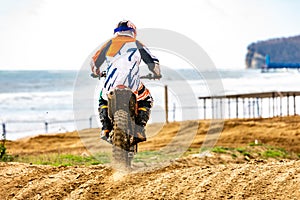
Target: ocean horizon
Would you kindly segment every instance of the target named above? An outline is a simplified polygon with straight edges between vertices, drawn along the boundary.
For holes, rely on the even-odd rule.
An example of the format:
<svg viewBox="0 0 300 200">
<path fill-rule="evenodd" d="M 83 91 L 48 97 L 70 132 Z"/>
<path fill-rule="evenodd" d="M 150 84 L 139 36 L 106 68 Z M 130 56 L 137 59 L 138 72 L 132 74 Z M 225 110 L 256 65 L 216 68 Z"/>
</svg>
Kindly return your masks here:
<svg viewBox="0 0 300 200">
<path fill-rule="evenodd" d="M 93 127 L 99 127 L 100 125 L 97 115 L 97 98 L 99 91 L 95 90 L 95 94 L 90 94 L 89 98 L 94 99 L 95 104 L 91 106 L 94 111 L 85 115 L 83 119 L 74 118 L 74 98 L 74 88 L 76 81 L 78 70 L 0 70 L 0 123 L 5 124 L 6 132 L 6 138 L 12 140 L 44 133 L 56 133 L 77 130 L 76 122 L 81 119 L 86 128 Z M 150 90 L 154 99 L 154 106 L 150 123 L 159 122 L 164 122 L 164 85 L 169 85 L 169 121 L 191 120 L 203 117 L 203 106 L 201 101 L 197 99 L 200 96 L 208 96 L 215 92 L 223 92 L 226 94 L 234 94 L 260 92 L 275 91 L 299 91 L 300 79 L 300 74 L 297 70 L 281 71 L 266 73 L 262 73 L 259 69 L 255 70 L 237 69 L 219 69 L 217 71 L 210 71 L 198 73 L 190 69 L 177 69 L 173 72 L 163 71 L 164 78 L 160 81 L 145 81 L 145 84 Z M 213 89 L 221 91 L 212 91 L 208 83 L 216 77 L 223 88 Z M 101 80 L 92 80 L 87 72 L 86 79 L 99 88 L 101 84 Z M 196 106 L 200 109 L 195 115 L 183 115 L 183 113 L 192 113 Z M 300 113 L 299 107 L 296 113 Z M 0 129 L 0 133 L 4 130 Z M 217 76 L 213 73 L 218 73 Z"/>
</svg>

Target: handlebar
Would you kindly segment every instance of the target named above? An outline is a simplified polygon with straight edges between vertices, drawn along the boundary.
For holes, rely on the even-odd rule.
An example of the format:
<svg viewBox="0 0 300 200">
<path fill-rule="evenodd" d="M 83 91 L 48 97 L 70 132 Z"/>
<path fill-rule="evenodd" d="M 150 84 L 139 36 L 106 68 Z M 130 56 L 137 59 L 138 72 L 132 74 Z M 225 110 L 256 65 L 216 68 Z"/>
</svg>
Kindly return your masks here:
<svg viewBox="0 0 300 200">
<path fill-rule="evenodd" d="M 106 71 L 104 71 L 99 74 L 101 75 L 95 75 L 97 74 L 92 73 L 89 75 L 93 78 L 97 78 L 100 79 L 102 77 L 106 77 Z"/>
<path fill-rule="evenodd" d="M 98 75 L 94 75 L 96 74 L 92 73 L 89 75 L 93 78 L 100 78 L 100 76 Z"/>
<path fill-rule="evenodd" d="M 159 75 L 161 76 L 156 76 L 150 73 L 147 75 L 139 77 L 142 79 L 147 79 L 152 80 L 159 79 L 163 76 Z"/>
<path fill-rule="evenodd" d="M 140 79 L 147 79 L 152 80 L 159 79 L 163 76 L 156 76 L 150 73 L 148 75 L 142 76 L 141 75 Z M 96 75 L 93 73 L 92 73 L 89 75 L 93 78 L 96 78 L 100 79 L 102 77 L 106 77 L 106 72 L 104 72 L 100 75 Z"/>
</svg>

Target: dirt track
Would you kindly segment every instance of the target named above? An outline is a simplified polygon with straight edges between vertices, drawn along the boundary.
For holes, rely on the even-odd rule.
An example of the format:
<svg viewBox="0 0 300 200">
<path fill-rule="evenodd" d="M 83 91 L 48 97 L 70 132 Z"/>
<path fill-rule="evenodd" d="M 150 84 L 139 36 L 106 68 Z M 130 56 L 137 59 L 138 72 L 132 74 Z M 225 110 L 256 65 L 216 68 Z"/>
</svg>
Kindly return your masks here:
<svg viewBox="0 0 300 200">
<path fill-rule="evenodd" d="M 232 198 L 241 199 L 300 199 L 300 161 L 292 161 L 272 162 L 268 163 L 256 161 L 246 164 L 230 164 L 224 165 L 220 164 L 214 165 L 209 164 L 209 159 L 199 160 L 199 158 L 192 159 L 180 160 L 167 167 L 149 172 L 125 175 L 114 171 L 110 168 L 101 165 L 89 167 L 60 167 L 42 166 L 14 163 L 5 164 L 0 162 L 0 168 L 1 186 L 0 193 L 3 199 L 228 199 Z"/>
<path fill-rule="evenodd" d="M 25 164 L 19 163 L 0 163 L 0 199 L 231 199 L 300 199 L 300 160 L 277 160 L 265 161 L 253 158 L 250 162 L 242 163 L 233 162 L 220 154 L 210 154 L 210 157 L 195 157 L 191 156 L 173 161 L 170 165 L 149 171 L 142 171 L 129 174 L 123 174 L 114 170 L 110 167 L 102 165 L 87 167 L 83 166 L 71 167 L 57 167 Z M 216 144 L 220 146 L 236 147 L 245 146 L 256 139 L 263 143 L 284 148 L 299 153 L 300 149 L 300 116 L 294 117 L 253 120 L 226 120 L 223 131 Z M 90 152 L 84 147 L 92 147 L 100 142 L 94 139 L 97 135 L 97 130 L 84 130 L 81 134 L 81 141 L 77 133 L 71 133 L 55 135 L 43 135 L 33 138 L 29 138 L 7 143 L 8 153 L 16 155 L 28 154 L 33 155 L 53 152 L 60 153 L 85 154 Z M 205 134 L 209 128 L 209 123 L 203 120 L 199 125 L 195 120 L 182 123 L 173 123 L 164 126 L 159 133 L 154 133 L 160 125 L 149 126 L 147 132 L 150 137 L 148 141 L 140 145 L 140 151 L 158 149 L 168 144 L 177 133 L 179 128 L 189 131 L 196 129 L 197 133 L 193 139 L 191 147 L 200 148 L 204 141 Z M 174 141 L 175 146 L 184 135 L 179 136 L 179 140 Z M 106 149 L 109 145 L 102 144 Z"/>
</svg>

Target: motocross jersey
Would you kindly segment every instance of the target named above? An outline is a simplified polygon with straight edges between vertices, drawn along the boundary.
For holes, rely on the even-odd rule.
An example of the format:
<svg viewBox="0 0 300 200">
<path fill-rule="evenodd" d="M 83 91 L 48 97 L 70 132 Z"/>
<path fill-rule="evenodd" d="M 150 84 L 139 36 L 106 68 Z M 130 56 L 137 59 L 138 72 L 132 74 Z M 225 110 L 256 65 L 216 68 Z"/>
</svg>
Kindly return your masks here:
<svg viewBox="0 0 300 200">
<path fill-rule="evenodd" d="M 138 101 L 143 99 L 147 97 L 147 93 L 151 94 L 146 90 L 140 79 L 139 70 L 139 66 L 141 59 L 147 64 L 150 71 L 155 72 L 155 69 L 159 62 L 157 58 L 151 54 L 149 50 L 140 42 L 133 37 L 121 35 L 117 35 L 101 47 L 92 58 L 91 67 L 94 68 L 100 69 L 100 72 L 106 71 L 106 76 L 101 94 L 103 99 L 107 100 L 107 93 L 112 90 L 119 85 L 124 85 L 130 88 L 138 97 Z M 145 92 L 141 92 L 141 90 L 145 90 Z"/>
</svg>

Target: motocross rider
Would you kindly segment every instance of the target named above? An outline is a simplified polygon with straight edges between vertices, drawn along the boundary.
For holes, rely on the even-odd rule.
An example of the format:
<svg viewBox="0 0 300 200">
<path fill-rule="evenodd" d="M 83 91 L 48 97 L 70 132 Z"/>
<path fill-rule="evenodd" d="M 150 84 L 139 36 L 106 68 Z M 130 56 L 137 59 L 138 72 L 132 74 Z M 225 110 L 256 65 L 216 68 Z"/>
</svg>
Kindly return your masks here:
<svg viewBox="0 0 300 200">
<path fill-rule="evenodd" d="M 139 70 L 141 59 L 146 63 L 150 71 L 159 79 L 161 76 L 159 61 L 156 57 L 152 55 L 148 49 L 141 42 L 136 39 L 136 26 L 130 21 L 124 20 L 119 22 L 117 26 L 114 30 L 114 37 L 109 40 L 96 52 L 91 61 L 91 69 L 94 75 L 102 76 L 106 76 L 104 82 L 103 88 L 101 90 L 99 100 L 99 108 L 98 108 L 100 120 L 102 124 L 102 130 L 100 134 L 101 139 L 109 141 L 109 134 L 113 127 L 112 123 L 108 115 L 108 108 L 107 93 L 119 85 L 125 85 L 131 89 L 137 95 L 138 109 L 138 114 L 135 122 L 137 126 L 137 134 L 135 140 L 136 143 L 146 141 L 145 129 L 144 129 L 150 116 L 150 110 L 153 104 L 153 99 L 148 89 L 143 84 L 140 79 Z"/>
</svg>

